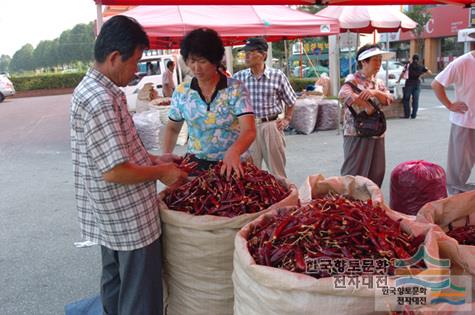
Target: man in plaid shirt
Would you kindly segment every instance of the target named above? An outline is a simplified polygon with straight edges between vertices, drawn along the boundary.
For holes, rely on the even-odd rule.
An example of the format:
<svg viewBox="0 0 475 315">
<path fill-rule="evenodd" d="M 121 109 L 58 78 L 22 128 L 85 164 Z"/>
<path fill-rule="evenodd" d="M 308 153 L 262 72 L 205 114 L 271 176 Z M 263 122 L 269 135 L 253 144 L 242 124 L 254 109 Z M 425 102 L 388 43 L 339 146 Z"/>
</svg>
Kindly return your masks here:
<svg viewBox="0 0 475 315">
<path fill-rule="evenodd" d="M 96 41 L 94 50 L 95 64 L 87 73 L 74 92 L 71 107 L 71 142 L 76 198 L 80 224 L 83 238 L 100 244 L 102 259 L 101 296 L 104 314 L 162 314 L 162 292 L 159 212 L 156 188 L 157 179 L 169 186 L 187 175 L 171 162 L 174 156 L 158 157 L 149 155 L 141 143 L 127 108 L 125 95 L 118 86 L 126 86 L 133 77 L 143 50 L 149 46 L 148 38 L 142 28 L 136 21 L 124 16 L 115 16 L 105 23 Z"/>
<path fill-rule="evenodd" d="M 266 68 L 265 63 L 268 47 L 267 42 L 262 38 L 258 37 L 248 39 L 244 48 L 245 52 L 246 63 L 250 68 L 240 71 L 233 77 L 244 82 L 250 93 L 254 112 L 256 119 L 256 139 L 250 149 L 253 161 L 260 168 L 262 164 L 262 160 L 264 160 L 268 168 L 273 174 L 286 177 L 285 166 L 286 162 L 285 151 L 285 140 L 283 130 L 289 125 L 292 115 L 294 105 L 296 101 L 296 95 L 287 78 L 283 72 L 277 69 L 270 68 Z M 279 119 L 278 115 L 285 111 L 284 119 Z"/>
</svg>

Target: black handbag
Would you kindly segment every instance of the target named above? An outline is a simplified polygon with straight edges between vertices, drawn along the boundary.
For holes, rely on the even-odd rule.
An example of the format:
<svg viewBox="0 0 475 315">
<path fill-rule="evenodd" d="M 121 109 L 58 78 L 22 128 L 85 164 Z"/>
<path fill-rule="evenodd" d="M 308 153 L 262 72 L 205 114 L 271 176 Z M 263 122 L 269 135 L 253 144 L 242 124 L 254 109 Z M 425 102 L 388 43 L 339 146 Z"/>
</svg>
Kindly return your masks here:
<svg viewBox="0 0 475 315">
<path fill-rule="evenodd" d="M 386 130 L 386 119 L 384 113 L 380 109 L 370 98 L 367 102 L 375 108 L 375 112 L 370 115 L 365 111 L 362 111 L 358 113 L 350 106 L 348 107 L 354 119 L 354 127 L 358 137 L 374 137 L 381 136 Z M 351 82 L 346 82 L 345 84 L 349 85 L 355 93 L 361 94 L 361 90 L 356 85 Z"/>
</svg>

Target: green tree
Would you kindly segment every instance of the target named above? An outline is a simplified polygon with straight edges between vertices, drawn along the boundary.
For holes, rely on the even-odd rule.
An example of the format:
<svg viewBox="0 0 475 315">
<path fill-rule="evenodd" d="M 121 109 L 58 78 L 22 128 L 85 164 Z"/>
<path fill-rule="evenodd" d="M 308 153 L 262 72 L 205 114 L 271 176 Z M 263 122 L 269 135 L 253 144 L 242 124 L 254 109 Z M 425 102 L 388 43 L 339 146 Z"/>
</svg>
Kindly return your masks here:
<svg viewBox="0 0 475 315">
<path fill-rule="evenodd" d="M 32 45 L 30 44 L 26 44 L 19 50 L 13 55 L 10 65 L 10 70 L 15 71 L 23 71 L 34 70 L 33 53 L 34 50 Z"/>
<path fill-rule="evenodd" d="M 423 5 L 415 5 L 410 7 L 409 11 L 406 12 L 406 15 L 419 24 L 417 26 L 412 32 L 416 38 L 417 44 L 417 51 L 420 56 L 422 56 L 424 51 L 424 40 L 422 37 L 425 25 L 429 22 L 432 17 L 431 13 L 429 11 L 427 6 Z"/>
<path fill-rule="evenodd" d="M 8 72 L 9 70 L 9 66 L 11 62 L 11 57 L 8 55 L 1 55 L 0 58 L 0 72 Z"/>
</svg>

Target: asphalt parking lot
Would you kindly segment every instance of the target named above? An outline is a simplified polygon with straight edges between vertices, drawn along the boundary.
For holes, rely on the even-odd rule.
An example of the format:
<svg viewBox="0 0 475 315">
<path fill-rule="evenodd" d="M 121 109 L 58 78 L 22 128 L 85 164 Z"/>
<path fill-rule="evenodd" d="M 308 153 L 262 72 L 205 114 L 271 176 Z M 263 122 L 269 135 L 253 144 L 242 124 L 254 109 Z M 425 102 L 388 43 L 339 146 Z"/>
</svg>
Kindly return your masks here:
<svg viewBox="0 0 475 315">
<path fill-rule="evenodd" d="M 2 286 L 0 293 L 0 314 L 60 314 L 64 312 L 64 304 L 99 293 L 100 256 L 98 247 L 76 248 L 72 244 L 79 240 L 79 226 L 76 219 L 69 137 L 69 107 L 70 95 L 9 99 L 0 104 L 0 201 L 1 224 L 0 235 L 0 279 Z M 449 132 L 448 111 L 437 102 L 431 90 L 422 90 L 419 117 L 414 120 L 399 119 L 389 120 L 386 142 L 387 170 L 382 189 L 389 203 L 390 172 L 398 163 L 415 159 L 423 159 L 445 167 L 448 136 Z M 338 175 L 343 156 L 342 135 L 333 130 L 306 135 L 287 135 L 287 170 L 290 180 L 300 186 L 309 174 L 321 173 L 326 176 Z M 177 152 L 184 152 L 182 146 Z"/>
</svg>

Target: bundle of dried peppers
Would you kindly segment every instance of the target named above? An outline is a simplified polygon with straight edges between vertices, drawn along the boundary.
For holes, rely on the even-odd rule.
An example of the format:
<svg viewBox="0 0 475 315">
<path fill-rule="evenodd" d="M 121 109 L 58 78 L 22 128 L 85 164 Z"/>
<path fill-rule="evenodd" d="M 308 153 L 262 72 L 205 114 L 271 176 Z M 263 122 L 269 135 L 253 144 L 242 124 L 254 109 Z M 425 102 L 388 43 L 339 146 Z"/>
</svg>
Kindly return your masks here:
<svg viewBox="0 0 475 315">
<path fill-rule="evenodd" d="M 468 215 L 466 218 L 466 222 L 464 226 L 453 228 L 451 224 L 449 224 L 449 231 L 445 234 L 452 237 L 457 240 L 460 244 L 465 245 L 470 245 L 475 246 L 475 225 L 470 225 L 470 218 Z"/>
<path fill-rule="evenodd" d="M 259 169 L 254 164 L 247 162 L 242 163 L 244 174 L 240 179 L 234 174 L 229 181 L 224 175 L 220 175 L 220 171 L 222 164 L 221 162 L 201 175 L 167 194 L 164 200 L 168 207 L 173 210 L 183 211 L 195 215 L 214 215 L 228 217 L 233 217 L 248 213 L 255 213 L 263 210 L 289 196 L 290 190 L 285 187 L 273 176 L 267 172 Z"/>
<path fill-rule="evenodd" d="M 308 261 L 322 258 L 359 260 L 366 259 L 384 260 L 390 267 L 393 258 L 405 259 L 409 258 L 416 253 L 419 246 L 424 240 L 424 235 L 414 238 L 401 230 L 400 224 L 389 217 L 381 207 L 373 205 L 371 200 L 361 201 L 335 194 L 329 194 L 313 200 L 308 204 L 299 208 L 279 209 L 275 216 L 266 216 L 257 224 L 250 227 L 250 233 L 248 239 L 248 249 L 257 264 L 274 267 L 307 274 L 317 278 L 327 277 L 336 274 L 332 271 L 310 272 L 306 269 Z M 393 272 L 394 268 L 389 267 L 389 275 Z"/>
</svg>

